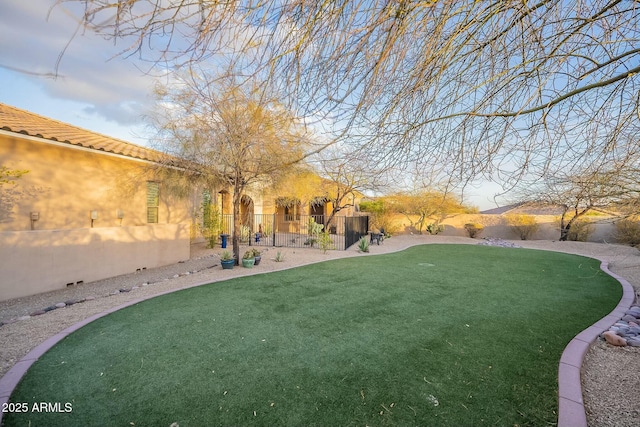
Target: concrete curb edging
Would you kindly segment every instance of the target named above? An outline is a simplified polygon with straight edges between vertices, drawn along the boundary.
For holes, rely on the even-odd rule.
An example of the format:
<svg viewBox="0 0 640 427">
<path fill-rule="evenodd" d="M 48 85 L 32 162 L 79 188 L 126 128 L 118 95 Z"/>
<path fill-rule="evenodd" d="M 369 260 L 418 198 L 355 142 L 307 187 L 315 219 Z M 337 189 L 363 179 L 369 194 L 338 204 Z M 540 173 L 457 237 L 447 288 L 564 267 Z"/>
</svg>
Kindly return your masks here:
<svg viewBox="0 0 640 427">
<path fill-rule="evenodd" d="M 601 270 L 618 281 L 622 287 L 623 293 L 621 300 L 613 311 L 590 327 L 582 331 L 571 340 L 563 352 L 560 361 L 558 371 L 558 427 L 588 427 L 581 385 L 581 369 L 584 358 L 590 346 L 602 332 L 606 330 L 621 318 L 634 302 L 635 296 L 633 287 L 623 278 L 610 271 L 608 267 L 608 262 L 601 260 Z"/>
<path fill-rule="evenodd" d="M 561 357 L 558 369 L 558 427 L 588 427 L 582 394 L 580 371 L 584 357 L 590 346 L 600 334 L 620 319 L 635 301 L 635 293 L 633 288 L 627 280 L 610 271 L 608 267 L 608 262 L 600 260 L 602 270 L 619 282 L 623 289 L 623 296 L 614 310 L 606 316 L 574 337 L 565 348 Z M 132 300 L 89 317 L 67 328 L 52 336 L 34 348 L 10 369 L 0 380 L 0 405 L 8 403 L 11 395 L 16 387 L 33 363 L 56 344 L 73 332 L 98 319 L 114 312 L 152 298 L 190 288 L 228 279 L 221 278 L 217 280 L 210 280 Z M 288 266 L 278 270 L 284 270 L 300 266 L 300 265 L 290 267 Z M 0 410 L 0 426 L 2 423 L 3 414 Z M 319 261 L 314 261 L 306 264 L 313 264 Z"/>
</svg>

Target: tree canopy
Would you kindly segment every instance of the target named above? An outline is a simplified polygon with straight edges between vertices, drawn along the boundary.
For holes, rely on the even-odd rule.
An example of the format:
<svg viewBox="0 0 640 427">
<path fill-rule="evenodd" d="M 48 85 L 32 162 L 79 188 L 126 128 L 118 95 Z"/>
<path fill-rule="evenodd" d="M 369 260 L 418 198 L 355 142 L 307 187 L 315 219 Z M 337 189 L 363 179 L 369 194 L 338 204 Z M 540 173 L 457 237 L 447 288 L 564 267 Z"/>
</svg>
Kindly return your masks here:
<svg viewBox="0 0 640 427">
<path fill-rule="evenodd" d="M 373 165 L 398 168 L 414 166 L 438 180 L 465 183 L 480 176 L 512 183 L 535 179 L 560 170 L 576 172 L 592 164 L 627 155 L 628 145 L 619 145 L 620 135 L 638 135 L 640 107 L 640 2 L 605 0 L 567 2 L 559 0 L 451 1 L 325 0 L 210 1 L 188 0 L 57 0 L 57 4 L 69 8 L 86 28 L 123 43 L 123 55 L 136 54 L 157 64 L 207 61 L 238 76 L 255 78 L 286 90 L 288 108 L 315 122 L 333 139 L 346 141 L 355 149 L 364 150 Z"/>
<path fill-rule="evenodd" d="M 169 85 L 158 87 L 159 109 L 151 118 L 158 131 L 157 145 L 159 150 L 167 154 L 168 168 L 159 168 L 170 174 L 178 167 L 181 175 L 233 189 L 233 210 L 234 216 L 233 241 L 236 260 L 239 260 L 239 230 L 241 225 L 240 206 L 247 187 L 273 185 L 286 176 L 290 169 L 314 151 L 304 129 L 295 116 L 281 106 L 275 98 L 268 98 L 263 88 L 252 90 L 245 85 L 241 87 L 228 79 L 220 79 L 204 70 L 191 70 Z"/>
</svg>

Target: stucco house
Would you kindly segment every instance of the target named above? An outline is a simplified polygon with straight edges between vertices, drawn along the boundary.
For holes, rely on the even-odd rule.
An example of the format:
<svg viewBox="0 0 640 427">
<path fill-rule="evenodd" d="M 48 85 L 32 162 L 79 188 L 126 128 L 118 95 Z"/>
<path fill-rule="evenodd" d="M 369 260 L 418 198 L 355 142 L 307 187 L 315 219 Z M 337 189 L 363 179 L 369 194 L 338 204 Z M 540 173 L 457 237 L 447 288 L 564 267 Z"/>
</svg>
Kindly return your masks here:
<svg viewBox="0 0 640 427">
<path fill-rule="evenodd" d="M 190 184 L 186 195 L 176 196 L 157 173 L 158 166 L 168 164 L 163 153 L 100 134 L 0 103 L 0 169 L 25 172 L 11 183 L 0 184 L 0 301 L 40 293 L 182 261 L 190 257 L 190 242 L 198 239 L 197 225 L 202 222 L 201 209 L 204 200 L 210 201 L 225 218 L 221 232 L 231 233 L 232 194 L 226 188 L 204 188 Z M 320 194 L 305 201 L 282 202 L 283 198 L 264 187 L 254 186 L 243 195 L 242 223 L 253 234 L 260 230 L 305 235 L 309 216 L 321 224 L 330 214 L 333 207 L 330 200 Z M 354 215 L 357 205 L 354 198 L 354 205 L 339 211 L 339 217 Z M 343 217 L 339 227 L 331 227 L 332 232 L 343 233 L 345 221 Z M 273 239 L 262 244 L 280 245 L 279 240 Z M 324 193 L 322 186 L 318 186 L 318 193 Z"/>
<path fill-rule="evenodd" d="M 192 221 L 194 201 L 189 198 L 176 198 L 163 191 L 162 183 L 155 179 L 151 167 L 158 162 L 162 153 L 102 135 L 0 103 L 0 167 L 27 172 L 9 184 L 0 185 L 0 301 L 57 289 L 76 284 L 174 263 L 188 258 L 190 251 L 190 225 Z"/>
</svg>

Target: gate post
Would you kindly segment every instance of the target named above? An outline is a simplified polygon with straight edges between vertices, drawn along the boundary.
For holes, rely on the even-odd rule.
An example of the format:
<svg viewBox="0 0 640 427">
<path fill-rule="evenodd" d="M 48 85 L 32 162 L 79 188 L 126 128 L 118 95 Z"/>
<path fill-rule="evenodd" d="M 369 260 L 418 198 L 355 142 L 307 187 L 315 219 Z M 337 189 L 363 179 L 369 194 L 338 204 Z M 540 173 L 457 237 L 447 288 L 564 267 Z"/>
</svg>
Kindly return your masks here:
<svg viewBox="0 0 640 427">
<path fill-rule="evenodd" d="M 276 247 L 276 213 L 273 213 L 272 218 L 272 229 L 273 237 L 272 239 L 273 243 L 273 247 Z"/>
</svg>

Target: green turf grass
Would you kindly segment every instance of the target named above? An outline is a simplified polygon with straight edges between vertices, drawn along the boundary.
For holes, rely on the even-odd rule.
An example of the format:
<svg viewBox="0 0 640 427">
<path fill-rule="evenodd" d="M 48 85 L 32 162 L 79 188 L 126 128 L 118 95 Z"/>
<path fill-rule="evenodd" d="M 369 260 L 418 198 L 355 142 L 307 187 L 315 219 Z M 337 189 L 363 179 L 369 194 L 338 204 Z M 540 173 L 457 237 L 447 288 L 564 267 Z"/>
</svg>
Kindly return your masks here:
<svg viewBox="0 0 640 427">
<path fill-rule="evenodd" d="M 72 402 L 72 413 L 47 413 L 7 414 L 5 426 L 95 426 L 159 426 L 268 425 L 374 426 L 397 425 L 481 426 L 486 425 L 549 425 L 557 421 L 557 368 L 562 351 L 571 338 L 612 310 L 621 296 L 621 286 L 601 271 L 597 260 L 565 254 L 532 250 L 460 245 L 426 245 L 387 255 L 366 255 L 257 276 L 240 278 L 182 291 L 149 300 L 100 319 L 65 338 L 34 364 L 12 396 L 11 402 Z"/>
</svg>

